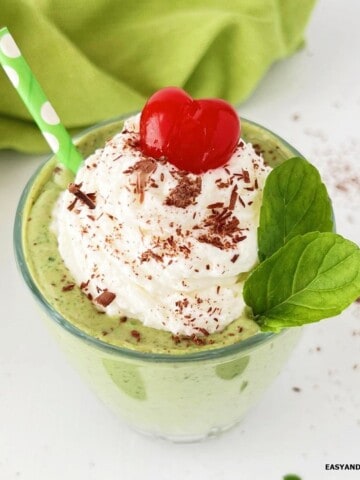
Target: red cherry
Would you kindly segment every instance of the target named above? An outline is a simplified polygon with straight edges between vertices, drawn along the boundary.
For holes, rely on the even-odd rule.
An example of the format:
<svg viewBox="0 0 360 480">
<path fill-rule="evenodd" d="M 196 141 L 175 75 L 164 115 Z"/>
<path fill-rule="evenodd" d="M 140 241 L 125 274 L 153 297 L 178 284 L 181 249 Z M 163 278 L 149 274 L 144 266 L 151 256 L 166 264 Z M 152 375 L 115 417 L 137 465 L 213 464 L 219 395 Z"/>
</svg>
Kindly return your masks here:
<svg viewBox="0 0 360 480">
<path fill-rule="evenodd" d="M 225 165 L 235 150 L 240 136 L 240 122 L 237 114 L 233 107 L 225 101 L 220 99 L 210 99 L 194 100 L 182 89 L 175 87 L 168 87 L 160 90 L 150 97 L 141 113 L 140 124 L 140 148 L 145 155 L 157 158 L 164 156 L 171 163 L 180 169 L 197 174 Z"/>
</svg>

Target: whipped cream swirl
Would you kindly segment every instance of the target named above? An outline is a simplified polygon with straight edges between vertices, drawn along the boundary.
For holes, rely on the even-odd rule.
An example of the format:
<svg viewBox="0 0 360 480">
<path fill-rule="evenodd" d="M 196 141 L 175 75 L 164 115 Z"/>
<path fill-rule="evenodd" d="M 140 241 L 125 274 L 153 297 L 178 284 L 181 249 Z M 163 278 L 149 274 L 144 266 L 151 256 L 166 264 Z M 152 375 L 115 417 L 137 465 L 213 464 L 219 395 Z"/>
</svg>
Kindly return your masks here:
<svg viewBox="0 0 360 480">
<path fill-rule="evenodd" d="M 257 230 L 264 183 L 270 170 L 251 145 L 241 141 L 227 165 L 198 175 L 181 171 L 163 159 L 157 160 L 144 156 L 138 148 L 139 136 L 139 115 L 126 120 L 122 133 L 115 136 L 86 160 L 69 189 L 61 194 L 53 213 L 53 227 L 58 239 L 60 254 L 77 283 L 100 310 L 111 316 L 125 316 L 138 319 L 146 326 L 167 330 L 176 335 L 204 335 L 222 330 L 231 322 L 243 314 L 245 306 L 242 295 L 243 284 L 240 274 L 250 271 L 257 263 Z"/>
</svg>

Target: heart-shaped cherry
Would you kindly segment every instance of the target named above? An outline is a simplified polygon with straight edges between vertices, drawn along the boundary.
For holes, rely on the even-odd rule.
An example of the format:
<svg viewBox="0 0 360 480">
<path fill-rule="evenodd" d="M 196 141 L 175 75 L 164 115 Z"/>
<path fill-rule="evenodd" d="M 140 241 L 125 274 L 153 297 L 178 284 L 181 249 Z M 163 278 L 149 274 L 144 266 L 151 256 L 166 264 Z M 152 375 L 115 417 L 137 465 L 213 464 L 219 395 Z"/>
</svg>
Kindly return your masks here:
<svg viewBox="0 0 360 480">
<path fill-rule="evenodd" d="M 158 91 L 150 97 L 141 113 L 140 126 L 140 149 L 146 155 L 155 158 L 165 157 L 172 164 L 180 169 L 197 174 L 225 165 L 233 153 L 240 137 L 240 123 L 238 115 L 231 105 L 222 99 L 210 99 L 194 100 L 182 89 L 175 87 L 168 87 Z"/>
</svg>

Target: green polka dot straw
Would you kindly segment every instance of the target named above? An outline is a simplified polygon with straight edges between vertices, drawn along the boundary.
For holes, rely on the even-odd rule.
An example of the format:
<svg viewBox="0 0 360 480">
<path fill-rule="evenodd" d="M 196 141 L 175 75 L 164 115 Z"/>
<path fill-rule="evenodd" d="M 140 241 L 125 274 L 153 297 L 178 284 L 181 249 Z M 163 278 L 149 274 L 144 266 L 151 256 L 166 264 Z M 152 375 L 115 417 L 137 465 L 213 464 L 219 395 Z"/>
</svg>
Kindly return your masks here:
<svg viewBox="0 0 360 480">
<path fill-rule="evenodd" d="M 76 173 L 83 159 L 74 145 L 70 136 L 63 125 L 30 68 L 20 51 L 13 38 L 6 27 L 0 29 L 0 62 L 11 82 L 19 94 L 28 109 L 54 154 L 56 154 L 60 162 L 73 172 Z"/>
</svg>

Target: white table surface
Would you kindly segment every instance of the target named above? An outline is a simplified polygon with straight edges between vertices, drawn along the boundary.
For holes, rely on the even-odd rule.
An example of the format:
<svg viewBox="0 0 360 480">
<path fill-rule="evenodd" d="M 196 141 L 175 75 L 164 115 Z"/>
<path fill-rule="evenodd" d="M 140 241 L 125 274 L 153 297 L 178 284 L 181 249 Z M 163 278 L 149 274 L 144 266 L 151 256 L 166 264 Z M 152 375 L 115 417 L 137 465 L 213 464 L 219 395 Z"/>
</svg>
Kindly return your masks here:
<svg viewBox="0 0 360 480">
<path fill-rule="evenodd" d="M 11 152 L 0 152 L 0 289 L 2 316 L 0 333 L 0 479 L 52 480 L 69 479 L 103 480 L 124 479 L 190 480 L 195 479 L 279 480 L 287 473 L 297 473 L 303 480 L 360 479 L 360 472 L 325 471 L 325 463 L 360 463 L 360 304 L 355 304 L 341 316 L 307 327 L 299 345 L 282 373 L 241 425 L 219 438 L 200 444 L 178 445 L 143 437 L 125 427 L 94 397 L 70 366 L 39 318 L 36 306 L 16 270 L 12 250 L 12 224 L 17 201 L 25 181 L 40 161 L 39 157 L 28 157 Z M 283 136 L 321 169 L 333 197 L 339 233 L 360 243 L 359 213 L 360 201 L 358 165 L 360 161 L 360 64 L 359 60 L 360 34 L 360 1 L 321 0 L 318 4 L 308 30 L 306 47 L 290 59 L 274 66 L 253 95 L 241 108 L 241 114 L 270 127 Z"/>
</svg>

